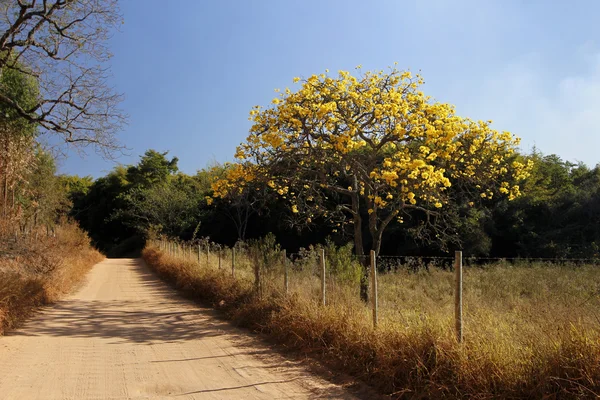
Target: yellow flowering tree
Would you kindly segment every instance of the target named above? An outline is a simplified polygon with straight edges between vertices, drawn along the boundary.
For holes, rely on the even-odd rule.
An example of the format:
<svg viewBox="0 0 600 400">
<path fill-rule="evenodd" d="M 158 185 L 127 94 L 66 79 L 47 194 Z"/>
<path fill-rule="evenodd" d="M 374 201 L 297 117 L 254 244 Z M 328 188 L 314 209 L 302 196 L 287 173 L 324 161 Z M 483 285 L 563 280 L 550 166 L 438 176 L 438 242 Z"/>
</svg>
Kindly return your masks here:
<svg viewBox="0 0 600 400">
<path fill-rule="evenodd" d="M 394 68 L 388 71 L 364 72 L 356 76 L 341 70 L 337 76 L 314 75 L 306 79 L 294 78 L 300 87 L 295 92 L 288 89 L 280 93 L 266 109 L 256 105 L 249 114 L 253 124 L 246 142 L 238 146 L 239 173 L 247 177 L 246 181 L 259 180 L 289 202 L 292 212 L 308 222 L 318 217 L 332 218 L 337 224 L 352 223 L 356 255 L 364 255 L 368 249 L 379 253 L 383 232 L 393 220 L 402 223 L 403 212 L 416 209 L 434 215 L 442 213 L 444 205 L 449 201 L 448 190 L 457 180 L 475 189 L 479 197 L 487 199 L 500 194 L 512 199 L 519 195 L 519 186 L 515 183 L 527 176 L 529 166 L 515 157 L 519 140 L 507 132 L 498 132 L 490 127 L 491 121 L 475 121 L 457 116 L 453 106 L 433 101 L 421 92 L 422 78 Z M 367 298 L 367 268 L 360 288 L 362 297 Z M 363 232 L 370 236 L 363 240 Z"/>
</svg>

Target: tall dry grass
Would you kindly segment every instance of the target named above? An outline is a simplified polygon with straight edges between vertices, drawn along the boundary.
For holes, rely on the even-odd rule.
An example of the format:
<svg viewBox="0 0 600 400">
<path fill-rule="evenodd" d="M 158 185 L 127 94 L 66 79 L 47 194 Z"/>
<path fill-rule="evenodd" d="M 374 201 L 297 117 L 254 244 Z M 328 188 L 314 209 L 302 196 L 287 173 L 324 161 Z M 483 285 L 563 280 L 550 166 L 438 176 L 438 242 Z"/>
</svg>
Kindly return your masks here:
<svg viewBox="0 0 600 400">
<path fill-rule="evenodd" d="M 91 247 L 89 237 L 73 223 L 65 223 L 56 228 L 53 236 L 47 236 L 45 231 L 33 232 L 25 237 L 14 236 L 14 233 L 2 237 L 0 248 L 0 336 L 7 330 L 15 327 L 34 312 L 40 306 L 52 303 L 73 289 L 83 278 L 91 266 L 102 260 L 103 256 Z"/>
<path fill-rule="evenodd" d="M 315 257 L 308 254 L 289 267 L 290 290 L 287 296 L 283 294 L 283 263 L 275 255 L 262 270 L 261 296 L 254 291 L 253 263 L 270 260 L 263 248 L 258 259 L 250 250 L 236 253 L 236 279 L 231 276 L 229 252 L 224 253 L 221 271 L 216 267 L 218 259 L 214 253 L 199 263 L 196 257 L 173 257 L 151 245 L 142 252 L 146 261 L 162 276 L 190 295 L 210 302 L 240 323 L 266 333 L 290 347 L 319 354 L 382 391 L 396 398 L 596 398 L 600 392 L 600 299 L 600 268 L 592 266 L 525 264 L 515 266 L 504 264 L 467 268 L 464 274 L 464 305 L 465 339 L 463 344 L 456 343 L 453 327 L 453 272 L 434 269 L 415 272 L 404 271 L 379 275 L 380 320 L 377 330 L 372 327 L 370 308 L 359 300 L 357 285 L 351 268 L 337 267 L 336 273 L 329 273 L 327 284 L 327 306 L 320 305 L 320 285 Z"/>
</svg>

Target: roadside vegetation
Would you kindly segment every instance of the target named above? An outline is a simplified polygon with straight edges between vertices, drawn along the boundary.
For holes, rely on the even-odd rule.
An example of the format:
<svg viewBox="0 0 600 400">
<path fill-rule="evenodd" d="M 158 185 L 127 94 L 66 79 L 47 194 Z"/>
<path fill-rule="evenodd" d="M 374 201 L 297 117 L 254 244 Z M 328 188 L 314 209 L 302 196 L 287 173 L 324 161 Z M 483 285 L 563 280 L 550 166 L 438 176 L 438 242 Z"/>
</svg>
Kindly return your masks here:
<svg viewBox="0 0 600 400">
<path fill-rule="evenodd" d="M 379 325 L 373 329 L 370 306 L 360 300 L 358 287 L 360 264 L 342 249 L 327 248 L 327 263 L 331 265 L 327 280 L 327 305 L 321 305 L 317 249 L 306 250 L 292 261 L 288 258 L 289 292 L 285 295 L 283 264 L 280 249 L 267 238 L 248 246 L 236 246 L 235 278 L 231 272 L 231 250 L 222 251 L 220 268 L 216 249 L 207 257 L 183 252 L 177 256 L 169 255 L 153 243 L 143 251 L 144 259 L 159 275 L 187 295 L 212 305 L 238 324 L 264 333 L 289 348 L 324 359 L 396 398 L 594 398 L 600 391 L 600 333 L 598 329 L 600 299 L 598 293 L 599 269 L 594 265 L 552 265 L 539 262 L 497 263 L 466 268 L 464 278 L 465 335 L 463 344 L 456 342 L 453 314 L 453 272 L 435 267 L 415 269 L 400 265 L 395 272 L 383 273 L 379 276 Z M 256 290 L 254 268 L 260 262 L 262 282 L 260 293 Z M 259 259 L 254 256 L 258 250 L 263 257 Z"/>
<path fill-rule="evenodd" d="M 65 222 L 56 226 L 50 234 L 41 229 L 30 233 L 26 236 L 15 236 L 13 232 L 3 234 L 0 249 L 0 335 L 17 326 L 41 306 L 53 303 L 68 293 L 84 280 L 85 275 L 93 265 L 102 260 L 103 256 L 96 250 L 91 247 L 88 235 L 74 224 Z"/>
</svg>

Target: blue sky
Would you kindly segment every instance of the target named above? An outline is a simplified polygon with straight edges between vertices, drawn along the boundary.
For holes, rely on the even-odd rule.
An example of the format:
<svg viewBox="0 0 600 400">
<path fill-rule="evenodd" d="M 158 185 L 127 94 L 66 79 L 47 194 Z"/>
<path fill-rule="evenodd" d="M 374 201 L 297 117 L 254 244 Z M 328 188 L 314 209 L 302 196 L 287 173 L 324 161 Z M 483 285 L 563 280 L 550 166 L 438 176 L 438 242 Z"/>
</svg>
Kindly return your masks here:
<svg viewBox="0 0 600 400">
<path fill-rule="evenodd" d="M 122 0 L 125 23 L 109 43 L 114 55 L 111 63 L 115 88 L 126 96 L 122 107 L 130 116 L 129 124 L 119 137 L 129 153 L 112 161 L 102 159 L 91 151 L 84 158 L 71 151 L 60 162 L 60 172 L 98 177 L 107 173 L 118 163 L 133 164 L 150 147 L 179 157 L 180 170 L 191 174 L 215 161 L 232 161 L 236 145 L 245 139 L 249 128 L 248 113 L 253 105 L 268 105 L 276 88 L 295 87 L 291 78 L 330 71 L 353 70 L 360 63 L 364 70 L 383 69 L 397 61 L 399 68 L 421 73 L 427 82 L 423 90 L 436 100 L 455 104 L 459 115 L 475 119 L 494 120 L 494 129 L 511 131 L 521 137 L 523 150 L 529 151 L 534 145 L 544 153 L 556 153 L 564 159 L 596 165 L 600 160 L 600 26 L 597 22 L 600 6 L 599 1 L 471 0 L 374 1 L 337 0 L 305 1 L 227 0 L 212 1 L 192 0 Z"/>
</svg>

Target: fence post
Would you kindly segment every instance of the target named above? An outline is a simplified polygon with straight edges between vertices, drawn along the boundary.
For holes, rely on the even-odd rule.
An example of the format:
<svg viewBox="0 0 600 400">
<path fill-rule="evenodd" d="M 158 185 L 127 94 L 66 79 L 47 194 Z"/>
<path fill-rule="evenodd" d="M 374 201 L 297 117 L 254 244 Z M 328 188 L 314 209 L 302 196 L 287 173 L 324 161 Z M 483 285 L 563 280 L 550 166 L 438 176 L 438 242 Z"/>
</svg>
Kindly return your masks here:
<svg viewBox="0 0 600 400">
<path fill-rule="evenodd" d="M 232 262 L 231 267 L 232 277 L 235 278 L 235 244 L 232 248 Z"/>
<path fill-rule="evenodd" d="M 207 244 L 206 251 L 206 258 L 207 264 L 206 262 L 207 268 L 210 266 L 209 258 L 210 254 L 210 244 Z"/>
<path fill-rule="evenodd" d="M 320 259 L 321 269 L 321 291 L 322 303 L 324 307 L 326 304 L 326 275 L 325 254 L 325 250 L 321 248 L 321 255 Z"/>
<path fill-rule="evenodd" d="M 202 246 L 198 245 L 198 264 L 200 264 L 201 252 L 201 247 Z"/>
<path fill-rule="evenodd" d="M 378 327 L 377 326 L 378 318 L 378 296 L 377 277 L 376 258 L 376 254 L 374 250 L 371 250 L 370 253 L 371 279 L 372 293 L 371 295 L 372 299 L 373 323 L 374 328 Z"/>
<path fill-rule="evenodd" d="M 462 251 L 456 251 L 455 254 L 455 326 L 458 343 L 462 343 L 463 339 L 463 332 L 462 309 L 462 270 L 463 266 L 462 259 Z"/>
<path fill-rule="evenodd" d="M 288 293 L 289 281 L 287 260 L 286 249 L 282 250 L 282 254 L 284 269 L 284 292 L 286 296 Z"/>
<path fill-rule="evenodd" d="M 219 246 L 218 251 L 218 269 L 221 270 L 221 249 Z"/>
</svg>

